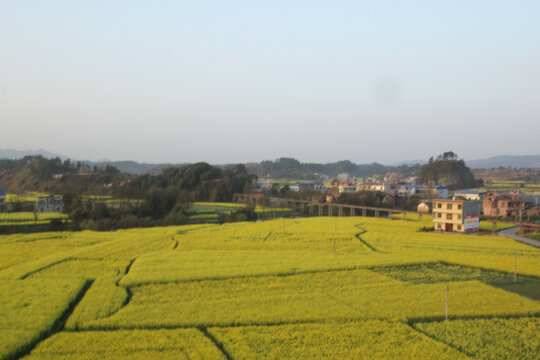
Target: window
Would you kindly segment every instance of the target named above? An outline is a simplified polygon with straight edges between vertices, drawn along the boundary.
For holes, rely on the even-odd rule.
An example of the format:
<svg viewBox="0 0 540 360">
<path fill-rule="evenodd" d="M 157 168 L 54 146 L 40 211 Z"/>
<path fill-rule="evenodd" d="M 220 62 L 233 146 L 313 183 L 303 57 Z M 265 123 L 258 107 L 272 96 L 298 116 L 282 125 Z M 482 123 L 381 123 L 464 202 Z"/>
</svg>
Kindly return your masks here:
<svg viewBox="0 0 540 360">
<path fill-rule="evenodd" d="M 437 218 L 441 218 L 442 216 L 442 214 L 441 213 L 437 213 Z"/>
<path fill-rule="evenodd" d="M 458 209 L 461 210 L 462 208 L 462 204 L 458 204 Z"/>
<path fill-rule="evenodd" d="M 437 228 L 440 229 L 441 228 L 441 224 L 439 224 L 441 223 L 437 224 Z"/>
<path fill-rule="evenodd" d="M 448 210 L 452 210 L 452 204 L 447 204 L 447 208 Z"/>
<path fill-rule="evenodd" d="M 460 226 L 459 224 L 457 227 L 457 230 L 461 230 L 462 228 L 461 224 Z"/>
<path fill-rule="evenodd" d="M 452 218 L 452 214 L 447 214 L 446 219 L 447 219 L 451 220 Z"/>
<path fill-rule="evenodd" d="M 442 208 L 442 204 L 441 203 L 437 203 L 437 208 Z"/>
<path fill-rule="evenodd" d="M 458 220 L 461 220 L 462 219 L 462 215 L 460 214 L 457 215 Z"/>
</svg>

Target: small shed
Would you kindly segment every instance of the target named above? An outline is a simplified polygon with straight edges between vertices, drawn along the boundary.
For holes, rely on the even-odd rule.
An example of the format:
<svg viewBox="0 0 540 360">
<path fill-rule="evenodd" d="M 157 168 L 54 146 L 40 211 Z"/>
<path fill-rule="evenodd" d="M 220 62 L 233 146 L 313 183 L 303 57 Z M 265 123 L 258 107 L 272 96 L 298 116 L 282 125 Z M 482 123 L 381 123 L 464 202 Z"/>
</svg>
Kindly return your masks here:
<svg viewBox="0 0 540 360">
<path fill-rule="evenodd" d="M 424 201 L 426 200 L 422 201 L 418 204 L 417 209 L 418 213 L 425 214 L 430 214 L 432 210 L 432 202 L 430 201 Z"/>
</svg>

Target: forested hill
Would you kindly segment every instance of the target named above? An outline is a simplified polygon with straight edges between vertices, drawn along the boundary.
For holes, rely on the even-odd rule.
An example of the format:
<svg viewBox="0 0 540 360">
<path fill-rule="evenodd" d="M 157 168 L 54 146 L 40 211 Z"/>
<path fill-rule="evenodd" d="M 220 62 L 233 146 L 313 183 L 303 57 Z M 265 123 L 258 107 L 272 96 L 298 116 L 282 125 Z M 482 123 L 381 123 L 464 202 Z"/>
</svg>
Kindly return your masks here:
<svg viewBox="0 0 540 360">
<path fill-rule="evenodd" d="M 34 191 L 63 194 L 70 193 L 77 194 L 110 195 L 116 187 L 130 180 L 134 175 L 123 174 L 116 168 L 109 165 L 103 167 L 91 166 L 80 162 L 72 163 L 69 159 L 63 160 L 56 158 L 49 159 L 37 154 L 37 156 L 26 156 L 21 159 L 14 160 L 0 159 L 0 188 L 4 188 L 13 193 L 20 193 L 24 191 Z"/>
<path fill-rule="evenodd" d="M 292 158 L 280 158 L 273 161 L 263 161 L 260 163 L 255 163 L 247 164 L 248 171 L 260 177 L 300 179 L 318 179 L 321 175 L 325 175 L 331 178 L 335 178 L 339 174 L 346 173 L 351 177 L 365 177 L 377 174 L 381 175 L 387 172 L 397 172 L 405 175 L 417 173 L 421 165 L 417 164 L 416 165 L 386 166 L 378 163 L 364 164 L 356 164 L 347 160 L 324 164 L 314 163 L 304 163 Z"/>
<path fill-rule="evenodd" d="M 450 188 L 461 188 L 474 187 L 481 184 L 476 181 L 472 172 L 465 164 L 464 160 L 459 160 L 457 154 L 450 152 L 446 152 L 436 158 L 430 158 L 428 163 L 424 165 L 420 168 L 419 176 L 425 184 L 432 185 L 440 185 L 447 186 Z"/>
<path fill-rule="evenodd" d="M 144 174 L 139 176 L 120 172 L 116 167 L 110 165 L 92 167 L 81 162 L 73 163 L 68 159 L 63 161 L 59 158 L 48 159 L 38 155 L 25 157 L 17 160 L 0 160 L 0 188 L 5 188 L 10 193 L 20 193 L 24 191 L 35 191 L 60 194 L 83 195 L 106 195 L 123 198 L 143 199 L 150 191 L 172 189 L 188 201 L 231 201 L 234 192 L 242 192 L 255 181 L 256 176 L 248 173 L 243 164 L 232 165 L 224 168 L 215 167 L 205 163 L 197 163 L 185 166 L 164 168 L 159 175 Z"/>
</svg>

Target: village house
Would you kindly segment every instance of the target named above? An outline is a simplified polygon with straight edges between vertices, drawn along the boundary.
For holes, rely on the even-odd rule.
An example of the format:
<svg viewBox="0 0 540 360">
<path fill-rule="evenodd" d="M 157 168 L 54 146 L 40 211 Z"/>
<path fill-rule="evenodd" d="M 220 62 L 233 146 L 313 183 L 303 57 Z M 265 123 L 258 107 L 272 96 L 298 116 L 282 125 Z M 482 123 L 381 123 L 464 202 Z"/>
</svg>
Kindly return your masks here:
<svg viewBox="0 0 540 360">
<path fill-rule="evenodd" d="M 468 200 L 482 200 L 483 196 L 486 193 L 482 191 L 472 190 L 459 190 L 461 191 L 456 191 L 453 196 L 464 198 Z"/>
<path fill-rule="evenodd" d="M 339 185 L 338 187 L 338 191 L 340 194 L 343 193 L 355 193 L 357 190 L 357 186 L 355 185 Z"/>
<path fill-rule="evenodd" d="M 325 192 L 327 189 L 326 185 L 323 183 L 316 183 L 314 186 L 314 190 L 317 191 L 321 192 Z"/>
<path fill-rule="evenodd" d="M 59 195 L 51 195 L 46 197 L 38 196 L 36 202 L 36 211 L 40 213 L 49 212 L 63 212 L 63 197 Z"/>
<path fill-rule="evenodd" d="M 384 177 L 384 182 L 387 183 L 397 183 L 399 180 L 398 174 L 394 172 L 390 173 L 386 173 Z"/>
<path fill-rule="evenodd" d="M 367 182 L 363 183 L 358 183 L 356 187 L 356 191 L 361 192 L 361 191 L 378 192 L 386 192 L 386 190 L 390 185 L 382 183 L 376 183 Z"/>
<path fill-rule="evenodd" d="M 433 186 L 417 185 L 416 188 L 416 193 L 420 195 L 425 198 L 432 199 L 448 199 L 448 189 L 447 187 L 439 186 Z"/>
<path fill-rule="evenodd" d="M 482 205 L 482 202 L 478 200 L 468 200 L 461 198 L 455 198 L 454 200 L 446 199 L 437 199 L 433 201 L 433 207 L 432 211 L 433 215 L 433 221 L 435 224 L 435 230 L 447 232 L 473 232 L 479 230 L 479 218 Z"/>
<path fill-rule="evenodd" d="M 416 185 L 413 183 L 409 183 L 407 184 L 398 184 L 397 187 L 397 195 L 400 197 L 408 197 L 416 194 Z"/>
<path fill-rule="evenodd" d="M 540 214 L 538 207 L 532 203 L 526 202 L 522 194 L 491 194 L 484 196 L 482 203 L 482 211 L 485 216 L 494 216 L 509 217 L 523 215 L 534 216 Z"/>
<path fill-rule="evenodd" d="M 289 191 L 295 192 L 299 192 L 300 190 L 300 185 L 298 184 L 289 184 L 288 187 L 289 187 Z"/>
<path fill-rule="evenodd" d="M 302 181 L 298 183 L 299 187 L 299 191 L 303 192 L 308 191 L 314 191 L 315 189 L 315 182 L 313 181 Z"/>
</svg>

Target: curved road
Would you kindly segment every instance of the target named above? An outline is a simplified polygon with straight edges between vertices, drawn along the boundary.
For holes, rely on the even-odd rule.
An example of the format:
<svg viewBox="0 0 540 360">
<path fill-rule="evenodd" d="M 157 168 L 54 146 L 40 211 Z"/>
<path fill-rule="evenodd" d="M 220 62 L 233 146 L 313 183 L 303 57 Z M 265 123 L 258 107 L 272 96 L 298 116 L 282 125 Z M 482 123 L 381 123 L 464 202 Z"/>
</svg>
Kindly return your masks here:
<svg viewBox="0 0 540 360">
<path fill-rule="evenodd" d="M 517 230 L 517 227 L 512 227 L 507 229 L 499 231 L 497 234 L 499 236 L 511 238 L 515 240 L 535 247 L 540 248 L 540 241 L 527 238 L 516 235 L 515 234 Z"/>
</svg>

